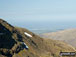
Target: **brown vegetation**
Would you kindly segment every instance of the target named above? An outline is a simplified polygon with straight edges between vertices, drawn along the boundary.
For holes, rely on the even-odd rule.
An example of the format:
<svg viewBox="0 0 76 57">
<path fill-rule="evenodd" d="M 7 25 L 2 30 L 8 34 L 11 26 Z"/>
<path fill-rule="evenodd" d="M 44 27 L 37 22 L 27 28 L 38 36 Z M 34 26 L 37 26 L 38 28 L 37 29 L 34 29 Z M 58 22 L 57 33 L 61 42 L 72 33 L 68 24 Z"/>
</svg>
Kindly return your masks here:
<svg viewBox="0 0 76 57">
<path fill-rule="evenodd" d="M 6 30 L 1 29 L 1 32 L 4 32 L 2 31 L 6 32 L 7 30 L 8 34 L 6 34 L 0 35 L 0 40 L 4 42 L 0 42 L 0 57 L 61 57 L 59 53 L 62 51 L 71 52 L 72 51 L 76 51 L 74 49 L 67 44 L 60 41 L 58 41 L 50 39 L 46 39 L 42 38 L 35 34 L 31 32 L 26 29 L 17 27 L 14 27 L 9 24 L 5 21 L 4 20 L 0 19 L 0 22 L 1 26 L 0 27 L 2 27 Z M 24 48 L 22 44 L 22 42 L 26 43 L 26 44 L 28 47 L 28 49 Z M 26 32 L 30 34 L 31 35 L 33 36 L 31 37 L 29 37 L 23 33 Z M 4 25 L 3 22 L 3 20 L 4 21 Z M 8 45 L 5 45 L 6 44 Z"/>
</svg>

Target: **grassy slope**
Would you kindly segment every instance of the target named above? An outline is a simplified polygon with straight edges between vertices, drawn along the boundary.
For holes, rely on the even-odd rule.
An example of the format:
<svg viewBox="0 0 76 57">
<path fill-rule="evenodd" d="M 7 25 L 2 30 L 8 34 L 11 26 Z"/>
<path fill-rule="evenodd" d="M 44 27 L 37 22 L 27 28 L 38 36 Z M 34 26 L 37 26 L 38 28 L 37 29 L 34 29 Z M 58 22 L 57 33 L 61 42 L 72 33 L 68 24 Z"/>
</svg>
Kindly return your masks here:
<svg viewBox="0 0 76 57">
<path fill-rule="evenodd" d="M 60 51 L 66 51 L 67 52 L 76 51 L 70 46 L 69 45 L 60 41 L 52 40 L 52 39 L 44 39 L 39 37 L 40 37 L 27 30 L 27 29 L 23 29 L 23 28 L 16 28 L 17 30 L 20 31 L 21 34 L 22 34 L 23 37 L 24 37 L 24 41 L 29 46 L 29 50 L 26 50 L 26 49 L 23 50 L 19 52 L 18 54 L 15 54 L 13 57 L 19 57 L 20 56 L 20 57 L 25 57 L 26 56 L 26 57 L 40 57 L 41 56 L 41 57 L 59 57 L 59 53 L 60 53 Z M 29 34 L 33 35 L 33 37 L 32 38 L 28 38 L 24 35 L 24 32 L 28 32 Z M 32 41 L 34 41 L 32 42 Z M 35 42 L 33 43 L 33 42 Z M 35 44 L 34 43 L 35 43 Z"/>
</svg>

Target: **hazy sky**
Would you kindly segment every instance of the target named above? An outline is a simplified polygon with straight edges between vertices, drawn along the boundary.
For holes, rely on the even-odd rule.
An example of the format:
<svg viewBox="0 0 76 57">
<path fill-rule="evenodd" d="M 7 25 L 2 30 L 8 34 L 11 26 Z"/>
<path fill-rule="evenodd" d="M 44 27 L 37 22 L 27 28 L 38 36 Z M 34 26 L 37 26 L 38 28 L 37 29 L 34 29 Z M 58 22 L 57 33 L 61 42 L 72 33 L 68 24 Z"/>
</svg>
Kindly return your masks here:
<svg viewBox="0 0 76 57">
<path fill-rule="evenodd" d="M 0 18 L 2 18 L 11 23 L 17 25 L 19 24 L 20 26 L 20 24 L 23 25 L 25 24 L 27 27 L 27 24 L 33 24 L 34 23 L 35 24 L 36 22 L 36 26 L 39 22 L 42 23 L 43 22 L 44 23 L 59 22 L 71 22 L 76 21 L 76 0 L 0 0 Z"/>
</svg>

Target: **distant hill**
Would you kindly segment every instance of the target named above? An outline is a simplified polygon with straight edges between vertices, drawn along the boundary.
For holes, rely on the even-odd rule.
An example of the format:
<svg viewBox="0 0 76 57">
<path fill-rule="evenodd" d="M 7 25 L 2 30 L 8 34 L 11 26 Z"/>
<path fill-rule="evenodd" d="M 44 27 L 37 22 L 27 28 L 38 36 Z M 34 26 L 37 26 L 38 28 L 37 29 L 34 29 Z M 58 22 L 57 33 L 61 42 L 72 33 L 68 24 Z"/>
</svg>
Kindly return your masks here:
<svg viewBox="0 0 76 57">
<path fill-rule="evenodd" d="M 46 33 L 45 33 L 41 35 L 42 37 L 49 38 L 57 40 L 61 40 L 67 43 L 72 45 L 72 46 L 76 47 L 76 29 L 68 29 L 66 30 L 56 32 Z"/>
<path fill-rule="evenodd" d="M 63 42 L 50 39 L 46 39 L 42 38 L 35 34 L 26 29 L 18 27 L 15 27 L 11 25 L 5 21 L 1 19 L 0 20 L 0 57 L 61 57 L 60 54 L 61 51 L 65 52 L 63 51 L 68 52 L 74 52 L 75 50 L 75 48 Z"/>
</svg>

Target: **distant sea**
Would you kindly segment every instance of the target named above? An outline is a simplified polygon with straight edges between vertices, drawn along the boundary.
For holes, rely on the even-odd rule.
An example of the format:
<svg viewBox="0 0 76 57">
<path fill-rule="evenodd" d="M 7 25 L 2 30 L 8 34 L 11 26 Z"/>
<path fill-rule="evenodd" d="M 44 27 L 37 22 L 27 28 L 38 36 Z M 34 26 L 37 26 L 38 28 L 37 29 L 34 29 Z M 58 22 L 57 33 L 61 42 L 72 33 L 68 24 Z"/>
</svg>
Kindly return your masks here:
<svg viewBox="0 0 76 57">
<path fill-rule="evenodd" d="M 61 30 L 65 30 L 63 29 L 31 29 L 29 30 L 37 34 L 40 34 L 52 32 L 56 32 Z"/>
<path fill-rule="evenodd" d="M 76 24 L 66 24 L 62 25 L 64 24 L 60 24 L 58 25 L 59 24 L 55 25 L 49 24 L 51 25 L 46 25 L 40 26 L 36 25 L 38 26 L 32 26 L 29 28 L 28 29 L 33 32 L 37 34 L 49 33 L 50 32 L 55 32 L 63 30 L 68 29 L 76 28 Z"/>
<path fill-rule="evenodd" d="M 33 26 L 29 28 L 28 29 L 34 33 L 39 34 L 47 33 L 51 32 L 55 32 L 68 29 L 76 28 L 76 26 L 70 25 L 60 25 L 62 26 L 58 25 L 54 26 L 50 25 L 51 26 L 41 26 L 43 27 L 39 26 Z"/>
<path fill-rule="evenodd" d="M 16 23 L 18 22 L 14 23 L 11 22 L 13 25 L 21 27 L 26 28 L 34 33 L 39 34 L 47 33 L 50 32 L 54 32 L 67 29 L 76 28 L 76 22 L 75 21 L 71 21 L 67 20 L 69 21 L 57 21 L 53 22 L 55 21 L 51 22 L 53 21 L 49 22 L 51 21 L 45 22 L 31 22 L 33 21 L 29 22 L 22 22 L 24 23 L 20 22 L 22 23 Z"/>
</svg>

